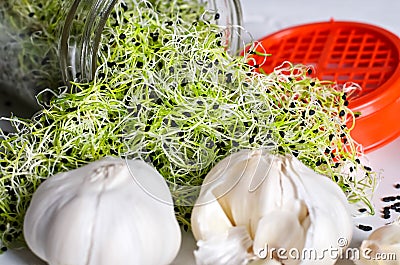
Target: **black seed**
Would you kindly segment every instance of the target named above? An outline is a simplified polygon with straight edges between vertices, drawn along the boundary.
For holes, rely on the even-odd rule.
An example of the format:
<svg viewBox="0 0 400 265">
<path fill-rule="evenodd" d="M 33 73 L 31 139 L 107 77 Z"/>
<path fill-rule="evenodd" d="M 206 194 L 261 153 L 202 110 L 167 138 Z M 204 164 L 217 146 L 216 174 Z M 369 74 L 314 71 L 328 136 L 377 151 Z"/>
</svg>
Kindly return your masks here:
<svg viewBox="0 0 400 265">
<path fill-rule="evenodd" d="M 187 117 L 191 117 L 191 114 L 188 112 L 183 112 L 183 116 L 184 115 Z"/>
<path fill-rule="evenodd" d="M 327 154 L 330 153 L 331 149 L 330 151 L 330 148 L 326 148 L 324 152 Z"/>
<path fill-rule="evenodd" d="M 172 67 L 169 67 L 169 71 L 170 73 L 174 73 L 174 67 L 170 66 Z"/>
<path fill-rule="evenodd" d="M 329 138 L 329 141 L 332 141 L 334 137 L 334 134 L 330 134 L 328 138 Z"/>
<path fill-rule="evenodd" d="M 171 126 L 174 127 L 178 127 L 178 124 L 173 120 L 171 120 Z"/>
<path fill-rule="evenodd" d="M 139 61 L 136 63 L 136 65 L 138 68 L 142 68 L 143 66 L 143 62 Z"/>
<path fill-rule="evenodd" d="M 123 40 L 124 39 L 126 38 L 126 35 L 123 33 L 122 32 L 119 36 L 119 38 Z"/>
<path fill-rule="evenodd" d="M 339 114 L 340 118 L 341 117 L 345 115 L 345 111 L 343 110 L 341 110 Z"/>
<path fill-rule="evenodd" d="M 310 75 L 312 74 L 312 69 L 310 67 L 307 71 L 307 74 Z"/>
<path fill-rule="evenodd" d="M 318 129 L 314 129 L 312 132 L 315 134 L 316 134 L 320 131 Z"/>
<path fill-rule="evenodd" d="M 279 131 L 279 134 L 283 139 L 285 135 L 285 132 L 283 131 Z"/>
<path fill-rule="evenodd" d="M 226 147 L 226 144 L 223 142 L 217 142 L 217 144 L 216 144 L 218 149 L 222 149 Z"/>
<path fill-rule="evenodd" d="M 400 189 L 400 183 L 396 184 L 393 186 L 397 189 Z"/>
<path fill-rule="evenodd" d="M 292 151 L 293 156 L 297 157 L 299 155 L 299 151 L 293 150 L 295 151 Z"/>
<path fill-rule="evenodd" d="M 390 219 L 391 215 L 390 217 L 390 214 L 386 214 L 381 217 L 384 219 Z"/>
<path fill-rule="evenodd" d="M 309 115 L 314 115 L 315 113 L 315 111 L 313 110 L 309 110 Z"/>
<path fill-rule="evenodd" d="M 6 230 L 6 226 L 3 224 L 1 224 L 0 227 L 0 231 L 2 232 Z"/>
<path fill-rule="evenodd" d="M 318 166 L 319 166 L 323 163 L 319 160 L 317 161 L 316 161 L 315 165 Z"/>
<path fill-rule="evenodd" d="M 361 208 L 357 210 L 361 213 L 363 213 L 367 211 L 367 209 L 365 208 Z"/>
<path fill-rule="evenodd" d="M 355 162 L 359 164 L 360 164 L 360 160 L 358 159 L 359 158 L 355 159 Z"/>
<path fill-rule="evenodd" d="M 0 249 L 2 252 L 6 252 L 8 250 L 7 247 L 3 247 Z"/>
<path fill-rule="evenodd" d="M 121 5 L 122 9 L 126 12 L 128 10 L 128 6 L 124 3 L 121 3 Z"/>
<path fill-rule="evenodd" d="M 382 208 L 384 210 L 382 212 L 385 214 L 389 214 L 390 213 L 390 209 L 391 209 L 393 205 L 391 206 L 386 206 Z"/>
<path fill-rule="evenodd" d="M 148 125 L 146 125 L 144 131 L 146 132 L 150 131 L 150 128 L 152 128 Z"/>
<path fill-rule="evenodd" d="M 281 146 L 279 146 L 278 149 L 279 152 L 284 152 L 284 148 Z"/>
<path fill-rule="evenodd" d="M 344 103 L 344 107 L 345 105 L 347 107 L 349 104 L 350 103 L 346 100 Z"/>
<path fill-rule="evenodd" d="M 250 144 L 254 143 L 255 139 L 255 137 L 253 136 L 249 138 L 249 142 Z"/>
<path fill-rule="evenodd" d="M 368 171 L 371 171 L 372 169 L 370 167 L 366 166 L 364 166 L 364 169 Z"/>
<path fill-rule="evenodd" d="M 396 197 L 394 196 L 389 196 L 387 197 L 383 197 L 381 200 L 384 202 L 389 202 L 397 200 L 396 199 Z"/>
<path fill-rule="evenodd" d="M 116 66 L 116 63 L 114 62 L 107 62 L 107 66 L 111 68 L 112 67 Z"/>
<path fill-rule="evenodd" d="M 315 82 L 310 82 L 310 86 L 314 86 L 315 84 Z"/>
<path fill-rule="evenodd" d="M 371 226 L 367 225 L 358 224 L 360 225 L 357 226 L 360 230 L 365 231 L 371 231 L 373 228 Z"/>
<path fill-rule="evenodd" d="M 339 179 L 338 176 L 334 175 L 333 178 L 335 182 L 338 182 Z"/>
<path fill-rule="evenodd" d="M 5 236 L 5 239 L 8 241 L 12 241 L 13 238 L 12 235 L 9 234 Z"/>
<path fill-rule="evenodd" d="M 33 17 L 35 14 L 36 13 L 32 12 L 28 14 L 29 17 Z"/>
<path fill-rule="evenodd" d="M 344 100 L 348 99 L 347 98 L 346 94 L 344 93 L 341 98 Z"/>
<path fill-rule="evenodd" d="M 214 17 L 216 21 L 217 20 L 220 18 L 220 14 L 218 13 L 216 13 Z"/>
</svg>

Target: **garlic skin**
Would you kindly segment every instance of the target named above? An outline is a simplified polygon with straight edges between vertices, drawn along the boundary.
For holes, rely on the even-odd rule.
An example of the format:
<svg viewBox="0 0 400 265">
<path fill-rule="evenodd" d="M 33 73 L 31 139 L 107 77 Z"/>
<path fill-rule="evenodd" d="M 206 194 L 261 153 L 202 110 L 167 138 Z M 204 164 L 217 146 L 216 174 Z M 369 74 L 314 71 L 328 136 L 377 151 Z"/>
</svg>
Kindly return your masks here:
<svg viewBox="0 0 400 265">
<path fill-rule="evenodd" d="M 330 265 L 336 262 L 337 257 L 328 255 L 327 250 L 334 249 L 343 250 L 346 246 L 337 242 L 350 242 L 353 230 L 353 224 L 347 199 L 341 189 L 330 179 L 314 172 L 292 156 L 273 155 L 266 150 L 243 150 L 229 156 L 218 163 L 207 175 L 202 186 L 199 197 L 193 209 L 191 220 L 193 234 L 198 243 L 198 248 L 195 252 L 196 261 L 198 265 L 206 265 L 283 264 L 287 265 L 306 264 Z M 317 258 L 302 259 L 286 253 L 285 257 L 271 255 L 267 252 L 272 248 L 283 248 L 287 250 L 296 249 L 301 252 L 304 248 L 316 250 Z"/>
<path fill-rule="evenodd" d="M 400 265 L 400 216 L 396 221 L 390 224 L 381 227 L 375 230 L 370 234 L 368 238 L 361 243 L 360 250 L 360 259 L 354 260 L 355 264 L 360 265 Z"/>
<path fill-rule="evenodd" d="M 125 265 L 137 264 L 146 265 L 165 265 L 171 263 L 179 251 L 181 240 L 181 231 L 175 216 L 172 198 L 164 178 L 151 166 L 140 160 L 126 160 L 107 157 L 77 169 L 54 175 L 43 182 L 35 192 L 25 216 L 24 225 L 24 235 L 29 248 L 39 257 L 51 265 L 108 265 L 112 264 Z"/>
</svg>

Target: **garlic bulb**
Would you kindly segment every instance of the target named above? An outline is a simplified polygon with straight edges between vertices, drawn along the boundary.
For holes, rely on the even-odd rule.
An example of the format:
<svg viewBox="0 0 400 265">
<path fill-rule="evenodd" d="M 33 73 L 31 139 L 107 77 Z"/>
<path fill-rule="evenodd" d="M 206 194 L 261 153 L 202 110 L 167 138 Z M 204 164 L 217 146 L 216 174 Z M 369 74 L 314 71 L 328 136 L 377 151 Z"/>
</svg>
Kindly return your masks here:
<svg viewBox="0 0 400 265">
<path fill-rule="evenodd" d="M 34 194 L 24 220 L 24 235 L 29 248 L 39 257 L 52 265 L 108 265 L 112 264 L 125 265 L 137 264 L 146 265 L 163 265 L 171 263 L 177 254 L 180 247 L 181 237 L 181 232 L 175 216 L 171 195 L 164 179 L 154 168 L 140 160 L 126 160 L 114 158 L 104 158 L 72 171 L 57 174 L 49 178 L 40 185 Z"/>
<path fill-rule="evenodd" d="M 400 216 L 398 220 L 390 224 L 381 227 L 373 231 L 367 239 L 363 241 L 360 247 L 360 252 L 359 259 L 355 259 L 355 263 L 361 265 L 365 264 L 366 265 L 400 265 Z"/>
<path fill-rule="evenodd" d="M 346 244 L 351 239 L 353 224 L 347 200 L 341 189 L 331 180 L 314 172 L 292 156 L 274 155 L 265 150 L 243 150 L 229 156 L 218 163 L 207 175 L 201 188 L 199 197 L 193 209 L 191 220 L 192 230 L 199 248 L 195 251 L 197 265 L 289 264 L 334 264 L 338 257 L 331 255 L 326 251 L 332 250 L 342 251 Z M 305 250 L 309 251 L 310 257 L 302 258 Z"/>
</svg>

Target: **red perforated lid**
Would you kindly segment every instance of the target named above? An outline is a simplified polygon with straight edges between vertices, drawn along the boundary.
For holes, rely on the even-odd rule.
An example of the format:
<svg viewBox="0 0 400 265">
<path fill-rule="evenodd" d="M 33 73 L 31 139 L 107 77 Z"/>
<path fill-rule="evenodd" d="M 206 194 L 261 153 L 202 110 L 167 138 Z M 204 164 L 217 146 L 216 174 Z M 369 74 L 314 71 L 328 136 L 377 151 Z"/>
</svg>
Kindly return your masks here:
<svg viewBox="0 0 400 265">
<path fill-rule="evenodd" d="M 260 56 L 254 55 L 255 63 L 268 73 L 285 61 L 315 66 L 315 76 L 322 80 L 331 80 L 341 84 L 351 81 L 359 84 L 363 90 L 353 94 L 350 100 L 350 106 L 353 111 L 360 111 L 363 115 L 358 119 L 363 119 L 372 114 L 375 119 L 356 123 L 353 135 L 359 142 L 363 144 L 366 150 L 371 150 L 386 143 L 400 135 L 400 125 L 393 126 L 393 124 L 385 127 L 385 123 L 398 123 L 393 117 L 400 114 L 400 70 L 399 66 L 400 42 L 397 36 L 379 27 L 363 23 L 330 21 L 326 22 L 307 24 L 285 29 L 259 40 L 263 47 L 256 49 L 273 55 L 267 58 Z M 383 114 L 376 116 L 379 111 L 394 105 L 392 117 L 382 117 Z M 371 125 L 372 122 L 381 122 L 382 126 L 372 129 L 376 125 Z"/>
</svg>

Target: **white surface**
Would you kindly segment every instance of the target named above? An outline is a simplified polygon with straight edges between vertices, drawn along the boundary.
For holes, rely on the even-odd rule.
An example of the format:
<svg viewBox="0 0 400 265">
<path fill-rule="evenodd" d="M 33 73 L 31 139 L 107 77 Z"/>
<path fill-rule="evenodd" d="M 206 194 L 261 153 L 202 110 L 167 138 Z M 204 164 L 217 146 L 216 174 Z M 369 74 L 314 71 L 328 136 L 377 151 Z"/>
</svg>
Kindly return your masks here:
<svg viewBox="0 0 400 265">
<path fill-rule="evenodd" d="M 400 1 L 394 0 L 333 0 L 329 1 L 313 0 L 306 1 L 292 0 L 244 0 L 242 3 L 244 14 L 244 27 L 250 32 L 254 39 L 257 39 L 281 29 L 303 23 L 322 21 L 327 21 L 332 18 L 336 20 L 349 20 L 363 22 L 377 25 L 385 28 L 400 36 L 400 18 L 398 14 L 400 10 Z M 380 197 L 388 195 L 400 195 L 400 191 L 393 188 L 393 183 L 400 183 L 400 138 L 380 149 L 369 154 L 368 157 L 375 170 L 382 169 L 384 178 L 377 190 L 375 201 L 377 212 L 377 216 L 371 217 L 359 218 L 355 220 L 355 224 L 361 223 L 365 225 L 370 224 L 375 228 L 395 219 L 396 215 L 392 214 L 392 219 L 386 220 L 380 218 L 380 210 L 385 204 L 380 201 Z M 43 265 L 44 263 L 35 258 L 30 252 L 25 250 L 19 251 L 14 250 L 0 256 L 0 265 Z M 192 265 L 194 262 L 192 251 L 196 246 L 191 235 L 185 234 L 182 246 L 182 250 L 173 265 Z M 369 233 L 361 231 L 355 227 L 354 239 L 351 245 L 358 246 L 361 240 L 365 238 Z M 352 264 L 352 262 L 346 261 L 341 261 L 337 264 Z M 250 39 L 249 34 L 244 38 Z"/>
<path fill-rule="evenodd" d="M 400 1 L 396 0 L 310 0 L 306 1 L 292 0 L 241 0 L 242 4 L 244 16 L 244 26 L 250 32 L 254 39 L 258 39 L 276 31 L 292 26 L 305 23 L 328 21 L 333 18 L 335 20 L 348 20 L 372 24 L 382 27 L 400 36 L 400 18 L 398 13 L 400 10 Z M 249 40 L 249 35 L 244 37 Z"/>
</svg>

